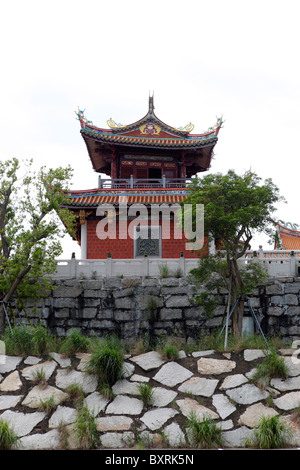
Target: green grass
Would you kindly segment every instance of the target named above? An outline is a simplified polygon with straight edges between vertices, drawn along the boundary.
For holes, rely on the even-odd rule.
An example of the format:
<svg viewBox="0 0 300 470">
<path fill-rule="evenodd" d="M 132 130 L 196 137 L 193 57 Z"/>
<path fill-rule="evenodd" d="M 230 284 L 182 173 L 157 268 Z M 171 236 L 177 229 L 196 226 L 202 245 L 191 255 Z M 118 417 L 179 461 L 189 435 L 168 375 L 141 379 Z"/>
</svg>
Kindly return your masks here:
<svg viewBox="0 0 300 470">
<path fill-rule="evenodd" d="M 107 337 L 98 343 L 89 360 L 86 368 L 87 372 L 92 373 L 98 376 L 100 382 L 111 387 L 116 381 L 122 378 L 122 372 L 124 360 L 124 351 L 117 337 Z"/>
<path fill-rule="evenodd" d="M 7 354 L 16 355 L 42 355 L 56 349 L 56 345 L 57 341 L 55 337 L 51 335 L 48 329 L 39 323 L 37 326 L 14 326 L 11 331 L 7 331 L 3 336 L 3 340 L 5 344 Z"/>
<path fill-rule="evenodd" d="M 284 448 L 288 446 L 288 441 L 291 431 L 280 421 L 280 417 L 278 415 L 270 417 L 262 417 L 258 428 L 254 430 L 254 435 L 252 439 L 246 440 L 245 445 L 246 447 L 250 447 L 258 449 L 273 449 Z"/>
<path fill-rule="evenodd" d="M 187 435 L 190 443 L 193 447 L 200 448 L 216 448 L 222 446 L 222 431 L 211 418 L 204 417 L 203 420 L 196 416 L 195 412 L 191 412 L 186 423 Z"/>
<path fill-rule="evenodd" d="M 69 355 L 73 354 L 77 352 L 87 352 L 89 349 L 90 343 L 89 338 L 88 338 L 81 333 L 78 329 L 72 329 L 68 335 L 64 338 L 60 347 L 60 352 L 64 354 Z"/>
<path fill-rule="evenodd" d="M 153 392 L 153 388 L 146 383 L 140 383 L 138 387 L 141 398 L 144 404 L 144 407 L 148 408 L 152 403 Z"/>
<path fill-rule="evenodd" d="M 263 362 L 257 366 L 256 372 L 254 374 L 252 378 L 252 382 L 258 382 L 261 378 L 269 382 L 271 378 L 277 378 L 288 379 L 288 368 L 284 359 L 284 358 L 279 356 L 275 350 L 270 350 L 265 353 L 265 358 Z"/>
<path fill-rule="evenodd" d="M 13 448 L 17 447 L 18 441 L 18 437 L 11 426 L 6 422 L 1 419 L 0 420 L 0 450 L 10 450 Z"/>
<path fill-rule="evenodd" d="M 78 409 L 78 415 L 76 420 L 74 424 L 74 432 L 79 444 L 82 449 L 89 449 L 96 448 L 99 443 L 99 436 L 98 434 L 94 416 L 89 410 L 87 406 L 83 406 Z"/>
</svg>

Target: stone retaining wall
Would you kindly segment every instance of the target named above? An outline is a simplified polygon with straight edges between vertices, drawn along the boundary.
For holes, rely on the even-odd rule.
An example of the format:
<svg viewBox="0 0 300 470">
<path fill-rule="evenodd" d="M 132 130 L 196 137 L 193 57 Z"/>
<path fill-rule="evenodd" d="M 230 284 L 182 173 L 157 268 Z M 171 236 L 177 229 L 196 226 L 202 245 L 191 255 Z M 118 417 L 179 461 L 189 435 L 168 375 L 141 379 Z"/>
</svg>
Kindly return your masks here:
<svg viewBox="0 0 300 470">
<path fill-rule="evenodd" d="M 54 280 L 52 292 L 43 300 L 27 302 L 23 313 L 33 322 L 40 320 L 49 327 L 52 333 L 63 336 L 72 328 L 80 328 L 84 334 L 102 336 L 109 333 L 115 333 L 122 339 L 135 340 L 146 333 L 150 336 L 175 334 L 186 338 L 199 336 L 221 327 L 225 319 L 227 296 L 226 291 L 215 293 L 217 304 L 212 317 L 205 314 L 204 306 L 196 306 L 192 299 L 195 294 L 195 288 L 187 277 L 181 278 L 118 278 L 91 280 Z M 250 296 L 252 306 L 264 333 L 268 335 L 281 335 L 288 341 L 300 338 L 300 278 L 284 278 L 275 280 L 270 280 L 266 286 L 258 287 Z M 253 327 L 252 318 L 246 305 L 245 310 L 245 324 L 250 332 Z"/>
</svg>

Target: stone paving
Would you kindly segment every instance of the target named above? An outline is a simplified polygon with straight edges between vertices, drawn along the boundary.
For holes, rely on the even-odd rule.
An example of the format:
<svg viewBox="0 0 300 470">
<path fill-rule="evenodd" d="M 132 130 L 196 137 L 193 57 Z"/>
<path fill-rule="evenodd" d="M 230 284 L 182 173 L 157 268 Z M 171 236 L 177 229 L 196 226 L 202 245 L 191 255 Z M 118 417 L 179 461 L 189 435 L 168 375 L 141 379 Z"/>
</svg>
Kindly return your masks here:
<svg viewBox="0 0 300 470">
<path fill-rule="evenodd" d="M 191 411 L 200 419 L 211 417 L 222 430 L 224 447 L 232 448 L 243 447 L 246 439 L 251 437 L 262 416 L 280 415 L 285 424 L 292 429 L 290 447 L 300 447 L 300 422 L 299 417 L 300 395 L 300 361 L 296 357 L 293 350 L 280 350 L 289 368 L 289 378 L 285 380 L 274 378 L 264 390 L 250 382 L 256 366 L 265 358 L 262 350 L 246 350 L 239 353 L 222 354 L 211 350 L 185 354 L 182 350 L 178 361 L 166 360 L 155 351 L 126 357 L 123 370 L 123 378 L 113 385 L 113 398 L 100 395 L 96 377 L 84 371 L 89 354 L 78 354 L 71 358 L 53 352 L 47 358 L 0 356 L 0 419 L 9 423 L 19 437 L 18 449 L 43 449 L 80 448 L 73 430 L 79 412 L 66 389 L 74 383 L 83 390 L 85 404 L 94 416 L 99 436 L 100 448 L 136 448 L 139 441 L 145 448 L 190 448 L 185 425 Z M 139 392 L 139 383 L 148 383 L 153 389 L 152 406 L 145 408 Z M 48 412 L 40 405 L 50 400 L 55 408 Z M 42 369 L 44 377 L 43 383 L 37 384 L 36 380 Z M 62 438 L 62 424 L 67 434 L 67 440 Z M 294 413 L 298 408 L 298 422 Z"/>
</svg>

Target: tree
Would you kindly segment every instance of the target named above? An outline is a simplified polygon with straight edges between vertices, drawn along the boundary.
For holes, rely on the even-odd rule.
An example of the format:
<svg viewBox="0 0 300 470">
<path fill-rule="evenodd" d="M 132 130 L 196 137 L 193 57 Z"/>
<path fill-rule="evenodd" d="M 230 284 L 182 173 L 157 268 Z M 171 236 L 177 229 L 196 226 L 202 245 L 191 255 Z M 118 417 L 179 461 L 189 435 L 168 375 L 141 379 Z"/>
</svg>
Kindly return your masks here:
<svg viewBox="0 0 300 470">
<path fill-rule="evenodd" d="M 256 275 L 241 272 L 238 261 L 245 253 L 255 233 L 260 232 L 271 233 L 272 214 L 275 210 L 275 204 L 284 198 L 279 195 L 279 190 L 269 178 L 263 182 L 255 173 L 247 173 L 242 176 L 237 175 L 233 170 L 229 170 L 227 174 L 223 175 L 219 173 L 207 175 L 201 179 L 196 178 L 189 188 L 190 195 L 184 200 L 183 204 L 190 204 L 192 216 L 195 224 L 195 212 L 196 204 L 204 204 L 204 231 L 217 242 L 224 253 L 223 262 L 218 254 L 214 259 L 200 261 L 199 267 L 193 273 L 204 280 L 212 272 L 212 268 L 220 273 L 221 277 L 226 278 L 229 282 L 232 304 L 241 294 L 242 298 L 253 283 L 253 279 L 258 279 L 258 267 L 255 268 Z M 236 336 L 242 334 L 243 300 L 238 305 L 233 315 L 233 332 Z"/>
<path fill-rule="evenodd" d="M 44 166 L 37 171 L 33 170 L 33 160 L 23 162 L 22 169 L 18 159 L 14 158 L 0 163 L 0 300 L 7 302 L 14 298 L 21 299 L 25 297 L 39 297 L 49 285 L 49 275 L 56 270 L 56 259 L 62 252 L 60 239 L 67 231 L 72 232 L 74 223 L 74 217 L 69 211 L 61 207 L 67 196 L 67 187 L 73 172 L 70 167 L 45 170 Z M 4 314 L 3 303 L 0 303 L 0 332 L 4 327 Z M 64 227 L 60 220 L 64 221 Z"/>
</svg>

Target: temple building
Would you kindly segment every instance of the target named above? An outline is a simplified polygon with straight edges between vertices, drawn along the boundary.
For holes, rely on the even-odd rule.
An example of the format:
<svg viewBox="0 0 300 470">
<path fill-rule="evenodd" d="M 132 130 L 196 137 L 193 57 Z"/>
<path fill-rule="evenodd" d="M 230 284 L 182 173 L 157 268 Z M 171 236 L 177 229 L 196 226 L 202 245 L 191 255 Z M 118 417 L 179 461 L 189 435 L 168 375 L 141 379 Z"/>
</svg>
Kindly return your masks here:
<svg viewBox="0 0 300 470">
<path fill-rule="evenodd" d="M 299 225 L 290 223 L 290 222 L 285 223 L 277 223 L 277 238 L 275 244 L 275 249 L 290 250 L 300 250 L 300 236 Z"/>
<path fill-rule="evenodd" d="M 93 169 L 98 173 L 98 187 L 94 189 L 70 190 L 68 208 L 76 214 L 78 222 L 76 230 L 76 240 L 81 245 L 81 259 L 103 259 L 109 257 L 121 259 L 131 259 L 144 256 L 162 258 L 197 257 L 197 253 L 186 249 L 186 238 L 178 235 L 178 230 L 174 214 L 169 211 L 169 236 L 164 236 L 163 227 L 164 215 L 158 210 L 154 220 L 152 216 L 150 231 L 149 212 L 150 207 L 171 208 L 181 203 L 187 195 L 187 186 L 193 176 L 209 169 L 223 119 L 218 119 L 216 125 L 203 134 L 192 134 L 193 125 L 189 124 L 183 128 L 176 128 L 166 124 L 159 119 L 154 112 L 153 97 L 149 97 L 149 106 L 147 114 L 136 122 L 126 125 L 117 124 L 111 119 L 107 121 L 108 129 L 98 128 L 85 118 L 84 111 L 78 110 L 77 115 L 81 127 L 80 131 L 86 145 Z"/>
</svg>

